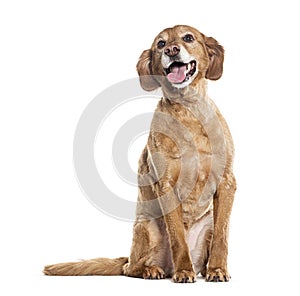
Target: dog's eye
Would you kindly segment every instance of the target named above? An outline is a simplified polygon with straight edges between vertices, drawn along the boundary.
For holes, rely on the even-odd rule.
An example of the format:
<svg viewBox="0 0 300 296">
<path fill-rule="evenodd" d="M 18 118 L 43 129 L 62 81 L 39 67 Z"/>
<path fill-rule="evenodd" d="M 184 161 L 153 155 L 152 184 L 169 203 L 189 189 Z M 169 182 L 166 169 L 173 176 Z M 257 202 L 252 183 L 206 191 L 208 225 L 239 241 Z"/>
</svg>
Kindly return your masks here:
<svg viewBox="0 0 300 296">
<path fill-rule="evenodd" d="M 158 41 L 157 46 L 160 50 L 161 49 L 166 45 L 166 42 L 163 40 L 159 40 L 161 41 Z"/>
<path fill-rule="evenodd" d="M 194 39 L 193 35 L 189 34 L 187 34 L 183 37 L 183 41 L 188 42 L 189 43 L 194 41 Z"/>
</svg>

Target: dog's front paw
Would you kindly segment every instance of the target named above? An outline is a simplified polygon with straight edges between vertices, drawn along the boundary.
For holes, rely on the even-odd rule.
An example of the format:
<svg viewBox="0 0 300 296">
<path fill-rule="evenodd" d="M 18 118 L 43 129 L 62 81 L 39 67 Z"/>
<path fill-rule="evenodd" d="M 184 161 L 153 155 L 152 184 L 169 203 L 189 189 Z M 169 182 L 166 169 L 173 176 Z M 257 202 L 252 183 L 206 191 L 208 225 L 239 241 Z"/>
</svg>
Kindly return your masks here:
<svg viewBox="0 0 300 296">
<path fill-rule="evenodd" d="M 206 281 L 211 282 L 228 282 L 230 278 L 230 276 L 227 271 L 227 270 L 224 269 L 224 270 L 220 268 L 215 268 L 217 269 L 208 269 L 206 273 Z"/>
<path fill-rule="evenodd" d="M 194 271 L 191 271 L 183 270 L 181 271 L 175 272 L 172 278 L 175 283 L 192 283 L 196 282 L 196 275 Z"/>
<path fill-rule="evenodd" d="M 165 274 L 163 270 L 158 266 L 149 266 L 151 267 L 146 267 L 143 273 L 143 278 L 146 279 L 163 279 L 165 278 Z"/>
</svg>

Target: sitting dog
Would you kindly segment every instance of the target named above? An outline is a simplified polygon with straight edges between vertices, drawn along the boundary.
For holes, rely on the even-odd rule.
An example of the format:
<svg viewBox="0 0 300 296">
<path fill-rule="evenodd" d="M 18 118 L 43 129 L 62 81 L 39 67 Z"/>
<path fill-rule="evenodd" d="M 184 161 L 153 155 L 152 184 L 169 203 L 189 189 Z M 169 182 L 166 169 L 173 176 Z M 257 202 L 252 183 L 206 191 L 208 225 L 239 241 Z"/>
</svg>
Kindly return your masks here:
<svg viewBox="0 0 300 296">
<path fill-rule="evenodd" d="M 235 179 L 232 170 L 234 151 L 233 143 L 228 126 L 217 108 L 207 95 L 207 79 L 216 80 L 222 76 L 224 55 L 224 49 L 214 38 L 208 37 L 189 26 L 178 25 L 164 30 L 155 38 L 151 48 L 142 53 L 137 64 L 137 68 L 142 88 L 151 91 L 161 87 L 163 96 L 159 102 L 152 121 L 148 141 L 139 160 L 138 180 L 139 184 L 136 220 L 133 229 L 133 239 L 130 256 L 113 259 L 102 258 L 50 265 L 44 268 L 45 275 L 123 275 L 148 279 L 162 279 L 169 276 L 177 283 L 194 283 L 199 272 L 208 281 L 228 281 L 230 277 L 227 267 L 229 221 L 236 187 Z"/>
</svg>

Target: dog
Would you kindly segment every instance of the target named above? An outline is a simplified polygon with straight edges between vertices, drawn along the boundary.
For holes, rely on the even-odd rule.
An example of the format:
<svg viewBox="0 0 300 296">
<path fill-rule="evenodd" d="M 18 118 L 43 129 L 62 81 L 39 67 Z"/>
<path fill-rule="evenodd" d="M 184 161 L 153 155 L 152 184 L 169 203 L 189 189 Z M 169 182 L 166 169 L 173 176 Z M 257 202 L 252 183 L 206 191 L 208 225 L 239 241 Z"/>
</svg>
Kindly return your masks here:
<svg viewBox="0 0 300 296">
<path fill-rule="evenodd" d="M 214 38 L 206 36 L 190 26 L 178 25 L 164 30 L 155 38 L 151 48 L 143 51 L 138 61 L 137 66 L 141 87 L 145 90 L 150 91 L 161 88 L 163 95 L 157 106 L 151 125 L 148 140 L 139 161 L 138 178 L 139 185 L 136 218 L 133 229 L 133 238 L 130 256 L 113 259 L 101 258 L 45 266 L 44 271 L 45 275 L 122 275 L 147 279 L 155 279 L 172 278 L 175 283 L 193 283 L 199 273 L 208 281 L 225 282 L 230 279 L 227 266 L 229 221 L 236 188 L 236 183 L 233 171 L 234 145 L 229 129 L 221 113 L 207 94 L 207 80 L 218 80 L 223 74 L 224 49 Z"/>
</svg>

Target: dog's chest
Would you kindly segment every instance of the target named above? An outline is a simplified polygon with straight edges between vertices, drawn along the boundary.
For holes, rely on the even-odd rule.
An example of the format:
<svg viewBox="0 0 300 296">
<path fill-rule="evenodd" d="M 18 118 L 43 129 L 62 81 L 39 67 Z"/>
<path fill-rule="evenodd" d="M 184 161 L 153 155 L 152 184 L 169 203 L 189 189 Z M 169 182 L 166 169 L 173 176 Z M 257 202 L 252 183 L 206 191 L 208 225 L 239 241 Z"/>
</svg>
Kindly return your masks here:
<svg viewBox="0 0 300 296">
<path fill-rule="evenodd" d="M 192 224 L 212 208 L 212 200 L 217 187 L 218 179 L 220 168 L 216 163 L 214 142 L 220 142 L 222 139 L 222 133 L 220 141 L 218 132 L 214 133 L 211 132 L 211 123 L 207 123 L 209 119 L 205 118 L 200 119 L 188 110 L 177 105 L 172 114 L 183 128 L 184 132 L 177 132 L 182 139 L 179 149 L 180 153 L 180 174 L 185 176 L 178 178 L 179 182 L 176 186 L 178 197 L 181 201 L 182 205 L 184 222 L 188 224 Z M 210 131 L 209 135 L 206 129 Z"/>
<path fill-rule="evenodd" d="M 206 134 L 201 132 L 200 126 L 198 132 L 193 133 L 193 143 L 188 143 L 185 149 L 186 155 L 181 156 L 183 161 L 182 166 L 191 168 L 185 179 L 184 183 L 180 184 L 181 189 L 178 193 L 185 197 L 182 198 L 183 220 L 187 225 L 191 225 L 208 211 L 211 209 L 212 205 L 213 196 L 216 190 L 217 184 L 217 180 L 216 180 L 212 162 L 213 158 L 209 140 Z M 184 192 L 186 190 L 189 192 Z"/>
<path fill-rule="evenodd" d="M 152 122 L 150 140 L 148 143 L 153 155 L 157 152 L 163 156 L 165 160 L 161 162 L 159 158 L 153 162 L 157 176 L 163 176 L 162 189 L 166 186 L 171 186 L 182 205 L 184 222 L 188 225 L 192 224 L 209 210 L 212 205 L 213 196 L 215 192 L 220 178 L 223 174 L 225 165 L 225 150 L 224 137 L 219 119 L 210 104 L 206 102 L 189 107 L 183 105 L 162 100 L 158 106 Z"/>
</svg>

